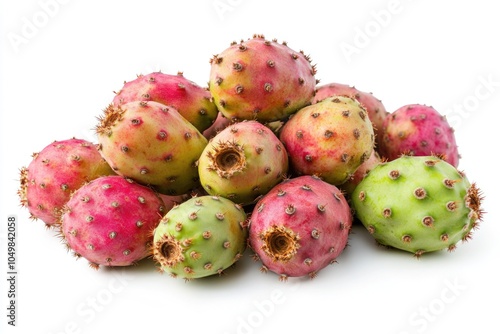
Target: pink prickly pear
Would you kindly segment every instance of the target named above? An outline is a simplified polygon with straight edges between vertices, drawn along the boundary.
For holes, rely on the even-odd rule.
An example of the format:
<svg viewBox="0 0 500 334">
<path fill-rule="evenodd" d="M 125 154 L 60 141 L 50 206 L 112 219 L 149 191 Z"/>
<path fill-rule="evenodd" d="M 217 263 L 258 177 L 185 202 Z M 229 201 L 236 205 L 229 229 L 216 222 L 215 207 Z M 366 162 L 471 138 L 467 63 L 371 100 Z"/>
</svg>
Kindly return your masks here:
<svg viewBox="0 0 500 334">
<path fill-rule="evenodd" d="M 454 132 L 444 116 L 438 113 L 433 107 L 420 104 L 409 104 L 398 109 L 389 115 L 384 122 L 383 129 L 383 137 L 378 148 L 381 156 L 389 161 L 391 161 L 401 156 L 402 154 L 420 156 L 438 155 L 457 168 L 459 161 L 459 154 Z"/>
<path fill-rule="evenodd" d="M 341 191 L 335 186 L 327 183 L 316 177 L 306 175 L 286 180 L 277 185 L 257 202 L 251 214 L 249 237 L 250 246 L 262 262 L 262 271 L 269 270 L 279 275 L 281 280 L 285 280 L 289 277 L 297 277 L 304 276 L 315 277 L 319 270 L 334 262 L 337 257 L 341 254 L 347 244 L 349 231 L 352 225 L 352 216 L 350 208 Z"/>
<path fill-rule="evenodd" d="M 98 269 L 100 265 L 109 266 L 126 266 L 134 264 L 149 255 L 153 236 L 152 232 L 165 212 L 164 204 L 160 197 L 150 188 L 136 183 L 130 179 L 115 175 L 97 178 L 78 189 L 67 203 L 61 218 L 61 233 L 68 248 L 72 250 L 75 256 L 86 258 L 92 268 Z"/>
<path fill-rule="evenodd" d="M 71 139 L 55 141 L 48 145 L 39 152 L 33 154 L 33 159 L 27 167 L 22 167 L 20 171 L 20 186 L 18 193 L 22 206 L 28 209 L 32 219 L 41 219 L 48 227 L 59 223 L 62 208 L 70 198 L 71 193 L 87 182 L 101 176 L 114 174 L 111 168 L 98 152 L 97 145 L 82 139 L 71 138 Z"/>
</svg>

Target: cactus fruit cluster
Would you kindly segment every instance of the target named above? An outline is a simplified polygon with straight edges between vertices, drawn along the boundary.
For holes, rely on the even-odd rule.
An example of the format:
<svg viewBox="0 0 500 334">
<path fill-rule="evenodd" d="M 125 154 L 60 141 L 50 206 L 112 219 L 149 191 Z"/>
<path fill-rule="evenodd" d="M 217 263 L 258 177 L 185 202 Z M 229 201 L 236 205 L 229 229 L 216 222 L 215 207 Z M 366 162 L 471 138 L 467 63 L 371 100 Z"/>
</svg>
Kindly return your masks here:
<svg viewBox="0 0 500 334">
<path fill-rule="evenodd" d="M 315 66 L 306 52 L 260 35 L 254 35 L 207 57 L 210 65 L 207 87 L 200 86 L 179 72 L 175 74 L 149 73 L 125 82 L 101 113 L 95 113 L 95 142 L 74 138 L 52 142 L 33 156 L 28 166 L 20 168 L 18 198 L 33 220 L 40 220 L 60 237 L 67 249 L 77 257 L 86 259 L 92 268 L 136 265 L 140 261 L 153 261 L 157 270 L 188 281 L 225 273 L 227 269 L 249 257 L 261 262 L 261 271 L 274 273 L 282 282 L 291 277 L 315 277 L 330 264 L 340 261 L 349 240 L 352 225 L 358 223 L 380 244 L 421 257 L 426 253 L 444 250 L 453 251 L 461 242 L 469 240 L 484 217 L 483 194 L 458 166 L 460 157 L 454 132 L 442 114 L 426 104 L 408 104 L 390 113 L 374 94 L 344 83 L 332 82 L 320 86 Z"/>
</svg>

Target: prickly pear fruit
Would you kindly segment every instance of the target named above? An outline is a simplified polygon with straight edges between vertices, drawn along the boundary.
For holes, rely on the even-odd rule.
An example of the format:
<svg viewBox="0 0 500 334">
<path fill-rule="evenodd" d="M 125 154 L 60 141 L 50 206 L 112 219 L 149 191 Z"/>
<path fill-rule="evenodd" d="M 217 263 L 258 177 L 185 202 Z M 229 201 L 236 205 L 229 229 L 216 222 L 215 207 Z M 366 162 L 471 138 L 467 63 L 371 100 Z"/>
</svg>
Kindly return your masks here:
<svg viewBox="0 0 500 334">
<path fill-rule="evenodd" d="M 445 117 L 437 112 L 433 107 L 420 104 L 409 104 L 398 109 L 386 117 L 383 127 L 383 136 L 378 148 L 380 155 L 388 160 L 394 160 L 402 154 L 420 156 L 437 155 L 442 156 L 444 160 L 456 167 L 458 166 L 459 160 L 459 155 L 456 141 L 454 131 L 448 123 Z"/>
<path fill-rule="evenodd" d="M 458 242 L 470 239 L 473 231 L 478 226 L 483 214 L 481 206 L 482 196 L 475 183 L 471 184 L 463 172 L 458 171 L 454 166 L 436 156 L 403 156 L 392 161 L 383 163 L 374 168 L 356 187 L 352 196 L 353 207 L 358 218 L 376 240 L 381 244 L 410 252 L 419 257 L 424 253 L 447 249 L 451 251 L 455 249 Z"/>
<path fill-rule="evenodd" d="M 198 162 L 200 181 L 202 186 L 208 194 L 226 197 L 239 204 L 244 205 L 250 204 L 258 197 L 266 193 L 275 185 L 283 180 L 288 170 L 288 158 L 286 150 L 277 136 L 266 126 L 256 121 L 244 121 L 229 126 L 216 135 L 205 148 Z"/>
<path fill-rule="evenodd" d="M 263 264 L 262 271 L 271 271 L 279 275 L 281 280 L 285 280 L 289 277 L 307 276 L 314 278 L 319 270 L 334 262 L 347 245 L 348 235 L 352 225 L 352 217 L 351 210 L 341 191 L 335 186 L 325 182 L 314 176 L 305 175 L 287 180 L 277 185 L 257 202 L 251 214 L 249 236 L 249 244 Z"/>
<path fill-rule="evenodd" d="M 250 39 L 239 43 L 233 42 L 230 47 L 211 59 L 211 69 L 209 83 L 209 89 L 219 110 L 228 118 L 232 120 L 257 120 L 263 122 L 275 121 L 287 117 L 306 105 L 310 104 L 315 92 L 316 81 L 315 77 L 316 71 L 315 66 L 311 65 L 311 59 L 301 51 L 297 52 L 292 49 L 285 43 L 280 44 L 275 40 L 267 40 L 263 35 L 255 35 Z"/>
<path fill-rule="evenodd" d="M 75 256 L 87 259 L 91 267 L 97 269 L 101 266 L 126 266 L 134 264 L 149 255 L 152 239 L 152 232 L 159 222 L 165 211 L 164 204 L 158 195 L 151 189 L 126 178 L 117 175 L 100 177 L 89 182 L 74 192 L 71 198 L 66 205 L 61 220 L 61 234 L 69 249 L 73 251 Z"/>
<path fill-rule="evenodd" d="M 280 137 L 288 153 L 293 171 L 299 175 L 317 175 L 327 182 L 337 186 L 346 182 L 359 166 L 370 157 L 374 146 L 374 136 L 373 127 L 364 107 L 356 100 L 350 97 L 336 96 L 327 98 L 315 104 L 302 108 L 287 121 L 281 130 Z"/>
<path fill-rule="evenodd" d="M 135 79 L 124 83 L 123 87 L 116 94 L 113 100 L 113 105 L 118 106 L 129 102 L 138 101 L 155 101 L 174 108 L 201 132 L 210 127 L 217 117 L 218 111 L 207 88 L 202 87 L 192 81 L 185 78 L 182 72 L 178 72 L 177 75 L 166 74 L 159 72 L 153 72 L 146 75 L 140 75 Z"/>
<path fill-rule="evenodd" d="M 31 219 L 40 219 L 49 227 L 59 223 L 62 208 L 70 198 L 71 193 L 79 188 L 85 183 L 101 176 L 114 174 L 110 166 L 101 156 L 95 144 L 83 139 L 71 138 L 71 139 L 55 141 L 48 145 L 39 152 L 32 155 L 33 159 L 27 167 L 22 167 L 20 171 L 20 186 L 18 193 L 22 206 L 29 209 Z"/>
<path fill-rule="evenodd" d="M 192 198 L 171 209 L 163 218 L 154 232 L 154 242 L 152 248 L 153 258 L 159 265 L 160 272 L 168 272 L 173 277 L 179 277 L 189 280 L 219 274 L 239 260 L 246 248 L 248 235 L 247 216 L 242 207 L 226 198 L 206 195 Z"/>
<path fill-rule="evenodd" d="M 199 186 L 198 170 L 196 163 L 208 141 L 199 131 L 173 108 L 154 101 L 147 102 L 135 101 L 118 106 L 110 105 L 106 108 L 96 128 L 102 155 L 117 174 L 131 178 L 142 184 L 152 186 L 158 191 L 164 194 L 173 195 L 184 194 Z"/>
<path fill-rule="evenodd" d="M 328 97 L 341 95 L 342 96 L 347 96 L 355 99 L 363 105 L 367 112 L 368 116 L 372 123 L 374 129 L 376 146 L 377 147 L 379 141 L 382 136 L 383 123 L 388 113 L 382 102 L 371 93 L 359 90 L 356 87 L 345 84 L 337 83 L 329 83 L 317 87 L 315 96 L 312 103 L 316 103 Z"/>
</svg>

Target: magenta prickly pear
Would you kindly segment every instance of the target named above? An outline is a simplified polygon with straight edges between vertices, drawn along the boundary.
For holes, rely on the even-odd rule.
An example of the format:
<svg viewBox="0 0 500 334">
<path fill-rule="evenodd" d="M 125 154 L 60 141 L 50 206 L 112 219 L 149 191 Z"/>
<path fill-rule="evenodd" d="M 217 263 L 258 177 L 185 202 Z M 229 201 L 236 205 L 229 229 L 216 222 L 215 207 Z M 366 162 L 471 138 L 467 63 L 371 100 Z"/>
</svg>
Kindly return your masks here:
<svg viewBox="0 0 500 334">
<path fill-rule="evenodd" d="M 82 257 L 88 260 L 91 267 L 97 269 L 101 266 L 126 266 L 134 264 L 149 255 L 152 239 L 152 232 L 159 222 L 165 211 L 164 203 L 152 189 L 120 176 L 114 176 L 100 177 L 86 184 L 73 193 L 71 199 L 67 202 L 61 220 L 61 233 L 69 249 L 78 257 Z"/>
<path fill-rule="evenodd" d="M 438 113 L 433 107 L 420 104 L 409 104 L 398 109 L 386 117 L 383 127 L 383 136 L 379 143 L 379 152 L 382 157 L 390 161 L 395 159 L 403 154 L 419 156 L 439 155 L 445 160 L 457 168 L 459 161 L 459 154 L 454 132 L 444 116 Z"/>
<path fill-rule="evenodd" d="M 341 191 L 335 186 L 325 182 L 316 177 L 306 175 L 287 180 L 277 185 L 257 202 L 251 214 L 249 236 L 249 244 L 263 264 L 262 271 L 269 270 L 279 275 L 281 280 L 285 280 L 289 277 L 307 276 L 314 278 L 319 270 L 334 262 L 344 249 L 347 244 L 349 232 L 352 225 L 352 216 L 350 208 Z"/>
<path fill-rule="evenodd" d="M 59 223 L 62 208 L 70 198 L 71 193 L 79 188 L 85 183 L 101 176 L 114 174 L 111 168 L 98 152 L 97 145 L 82 139 L 71 139 L 55 141 L 48 145 L 39 152 L 33 154 L 33 159 L 27 167 L 22 167 L 20 173 L 20 186 L 18 193 L 22 206 L 28 209 L 32 219 L 41 219 L 48 227 Z"/>
<path fill-rule="evenodd" d="M 284 43 L 280 44 L 275 40 L 267 40 L 263 35 L 254 35 L 253 38 L 238 43 L 234 42 L 225 50 L 211 59 L 211 68 L 209 84 L 209 89 L 219 110 L 228 118 L 232 120 L 257 120 L 263 122 L 275 121 L 287 117 L 306 105 L 310 104 L 315 92 L 316 81 L 315 77 L 316 71 L 315 66 L 311 65 L 309 56 L 305 55 L 302 51 L 296 52 Z"/>
<path fill-rule="evenodd" d="M 116 106 L 135 101 L 155 101 L 174 108 L 201 132 L 210 127 L 217 117 L 218 111 L 207 88 L 202 87 L 184 77 L 182 71 L 175 75 L 158 72 L 153 72 L 146 75 L 140 75 L 134 80 L 125 83 L 120 91 L 116 93 L 112 103 Z"/>
</svg>

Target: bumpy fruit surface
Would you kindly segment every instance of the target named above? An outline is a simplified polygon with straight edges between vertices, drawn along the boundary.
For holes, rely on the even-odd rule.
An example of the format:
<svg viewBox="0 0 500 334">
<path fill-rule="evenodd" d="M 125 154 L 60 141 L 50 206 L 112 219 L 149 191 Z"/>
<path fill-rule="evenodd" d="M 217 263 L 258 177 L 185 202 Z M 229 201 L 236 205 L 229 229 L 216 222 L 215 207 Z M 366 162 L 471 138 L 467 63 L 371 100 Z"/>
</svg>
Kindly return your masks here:
<svg viewBox="0 0 500 334">
<path fill-rule="evenodd" d="M 288 159 L 287 152 L 277 136 L 266 126 L 256 121 L 244 121 L 229 126 L 215 136 L 205 148 L 198 162 L 200 181 L 205 190 L 208 194 L 222 196 L 242 205 L 250 204 L 258 197 L 266 193 L 275 185 L 283 180 L 288 170 Z"/>
<path fill-rule="evenodd" d="M 153 72 L 146 75 L 140 75 L 135 79 L 124 83 L 123 87 L 116 94 L 113 100 L 113 105 L 118 106 L 129 102 L 138 101 L 155 101 L 174 108 L 201 132 L 210 127 L 217 117 L 218 111 L 207 88 L 203 88 L 194 82 L 185 78 L 182 72 L 177 73 L 177 75 L 167 74 L 159 72 Z"/>
<path fill-rule="evenodd" d="M 255 35 L 250 39 L 239 43 L 233 42 L 230 47 L 211 59 L 211 69 L 209 83 L 209 89 L 219 110 L 229 119 L 244 120 L 257 120 L 264 122 L 279 120 L 288 116 L 306 105 L 310 104 L 315 92 L 316 81 L 315 76 L 316 72 L 315 67 L 310 64 L 310 58 L 301 51 L 297 52 L 288 47 L 286 43 L 281 44 L 274 40 L 267 40 L 261 35 Z"/>
<path fill-rule="evenodd" d="M 20 186 L 18 193 L 22 206 L 28 209 L 32 219 L 41 219 L 48 227 L 59 223 L 62 209 L 70 197 L 71 193 L 79 188 L 85 183 L 101 176 L 115 174 L 107 163 L 101 156 L 95 144 L 83 139 L 70 138 L 72 139 L 55 141 L 48 145 L 39 152 L 32 155 L 33 159 L 27 167 L 22 167 L 20 171 Z"/>
<path fill-rule="evenodd" d="M 178 195 L 186 193 L 199 186 L 198 170 L 196 163 L 208 141 L 196 128 L 178 113 L 176 109 L 169 107 L 157 102 L 134 101 L 120 106 L 110 105 L 104 112 L 96 129 L 102 155 L 117 174 L 131 178 L 142 184 L 152 186 L 161 193 L 171 195 Z"/>
<path fill-rule="evenodd" d="M 120 176 L 105 176 L 96 179 L 86 184 L 74 192 L 67 204 L 61 219 L 61 233 L 68 248 L 72 250 L 75 256 L 87 259 L 91 267 L 97 269 L 101 266 L 125 266 L 132 265 L 149 255 L 152 239 L 152 231 L 156 227 L 165 211 L 164 203 L 152 189 Z"/>
<path fill-rule="evenodd" d="M 419 156 L 438 155 L 457 168 L 459 161 L 459 155 L 454 132 L 444 116 L 440 114 L 432 107 L 420 104 L 409 104 L 398 109 L 385 118 L 383 129 L 383 136 L 380 142 L 379 151 L 381 156 L 389 160 L 394 160 L 403 154 Z"/>
<path fill-rule="evenodd" d="M 371 93 L 359 90 L 356 87 L 340 83 L 329 83 L 317 87 L 316 93 L 312 103 L 316 103 L 328 97 L 341 95 L 342 96 L 347 96 L 355 99 L 362 104 L 366 110 L 374 128 L 375 138 L 376 144 L 382 137 L 382 130 L 384 121 L 388 113 L 381 100 L 377 98 Z"/>
<path fill-rule="evenodd" d="M 481 206 L 482 195 L 476 185 L 470 183 L 464 173 L 460 172 L 453 166 L 440 158 L 432 156 L 403 156 L 395 160 L 378 165 L 357 186 L 352 196 L 353 205 L 357 217 L 379 243 L 413 253 L 420 257 L 423 253 L 447 249 L 451 251 L 455 249 L 458 242 L 470 239 L 473 229 L 477 227 L 483 213 Z"/>
<path fill-rule="evenodd" d="M 339 189 L 341 189 L 349 199 L 353 192 L 356 187 L 368 174 L 375 167 L 382 162 L 382 161 L 378 154 L 376 150 L 373 150 L 372 153 L 368 159 L 362 163 L 350 177 L 347 181 L 340 185 L 339 184 Z"/>
<path fill-rule="evenodd" d="M 279 275 L 281 281 L 291 277 L 308 276 L 312 278 L 324 267 L 335 262 L 336 258 L 341 254 L 347 244 L 349 232 L 352 225 L 352 216 L 350 208 L 341 191 L 335 186 L 325 182 L 316 177 L 306 175 L 287 180 L 277 185 L 258 201 L 251 215 L 249 237 L 249 244 L 263 264 L 262 271 L 269 270 Z"/>
<path fill-rule="evenodd" d="M 239 260 L 246 248 L 248 235 L 247 216 L 243 208 L 226 198 L 206 195 L 192 198 L 171 209 L 162 219 L 154 233 L 154 241 L 152 249 L 154 260 L 159 264 L 161 272 L 167 272 L 174 277 L 179 277 L 189 280 L 219 274 Z"/>
<path fill-rule="evenodd" d="M 334 185 L 339 185 L 347 181 L 359 166 L 370 157 L 374 146 L 374 136 L 373 127 L 365 110 L 358 101 L 349 97 L 335 96 L 303 108 L 296 113 L 284 125 L 280 134 L 280 138 L 288 152 L 292 169 L 299 175 L 317 175 L 326 181 Z"/>
<path fill-rule="evenodd" d="M 219 112 L 213 124 L 207 129 L 201 133 L 209 140 L 213 138 L 213 137 L 221 131 L 232 123 L 230 119 L 226 118 L 223 114 Z"/>
</svg>

